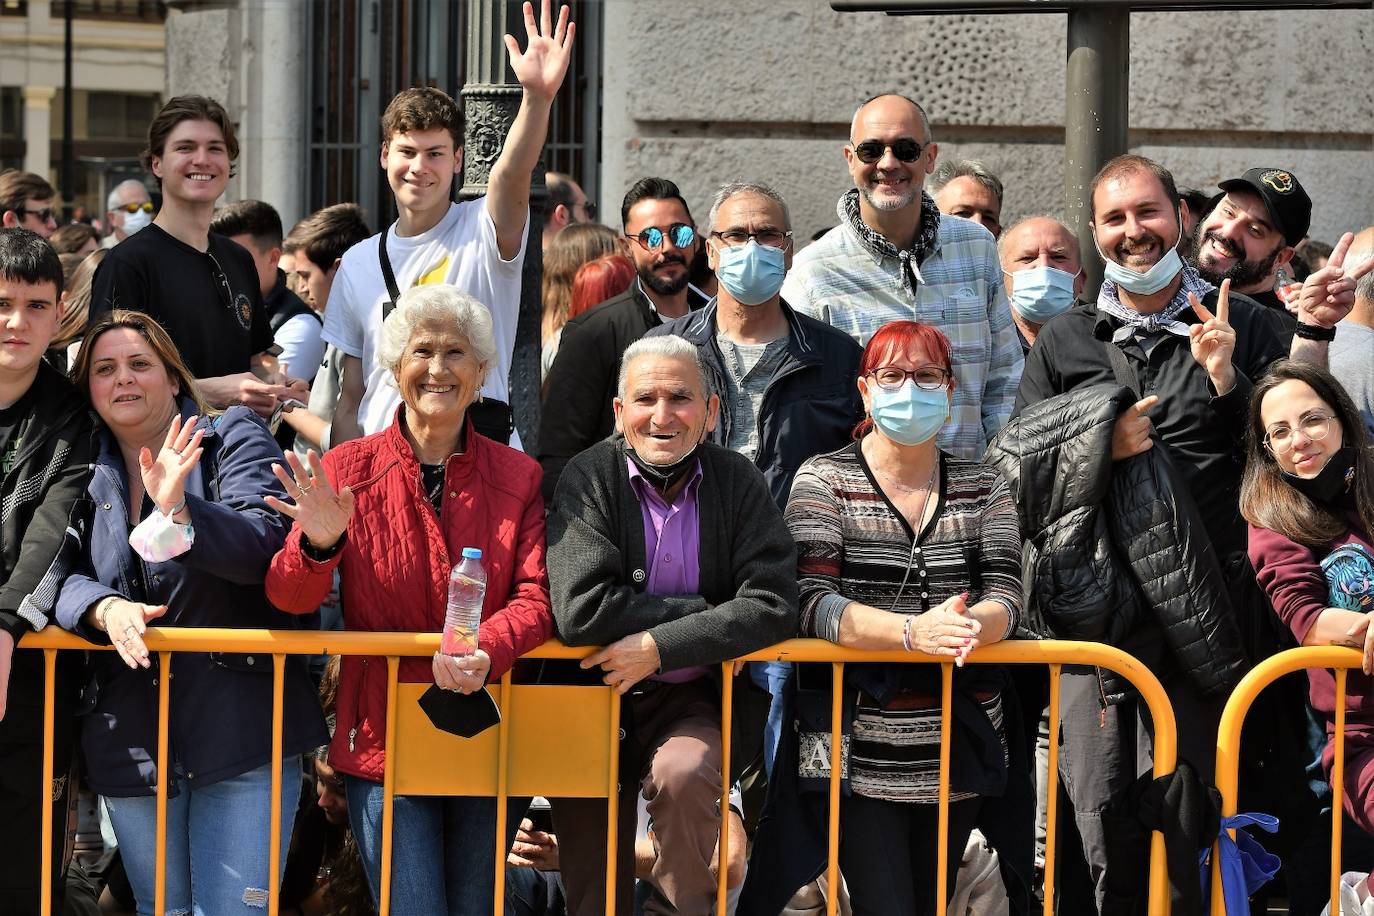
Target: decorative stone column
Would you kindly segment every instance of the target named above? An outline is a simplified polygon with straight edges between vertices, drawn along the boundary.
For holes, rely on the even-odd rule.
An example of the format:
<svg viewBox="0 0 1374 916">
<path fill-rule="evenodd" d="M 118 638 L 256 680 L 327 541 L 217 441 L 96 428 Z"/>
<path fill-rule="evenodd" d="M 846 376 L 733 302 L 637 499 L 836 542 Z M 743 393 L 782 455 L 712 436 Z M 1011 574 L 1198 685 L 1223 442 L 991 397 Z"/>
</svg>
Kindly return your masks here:
<svg viewBox="0 0 1374 916">
<path fill-rule="evenodd" d="M 460 93 L 465 115 L 463 182 L 458 196 L 465 201 L 485 194 L 492 170 L 520 106 L 523 91 L 508 70 L 503 36 L 508 33 L 524 39 L 522 4 L 508 0 L 468 0 L 465 86 Z M 522 445 L 526 453 L 536 453 L 540 403 L 540 336 L 543 216 L 546 197 L 543 160 L 534 169 L 519 315 L 509 382 L 511 404 Z"/>
<path fill-rule="evenodd" d="M 23 125 L 23 135 L 25 143 L 24 170 L 49 180 L 51 168 L 51 105 L 56 91 L 55 87 L 43 86 L 24 86 L 23 91 L 24 104 Z"/>
</svg>

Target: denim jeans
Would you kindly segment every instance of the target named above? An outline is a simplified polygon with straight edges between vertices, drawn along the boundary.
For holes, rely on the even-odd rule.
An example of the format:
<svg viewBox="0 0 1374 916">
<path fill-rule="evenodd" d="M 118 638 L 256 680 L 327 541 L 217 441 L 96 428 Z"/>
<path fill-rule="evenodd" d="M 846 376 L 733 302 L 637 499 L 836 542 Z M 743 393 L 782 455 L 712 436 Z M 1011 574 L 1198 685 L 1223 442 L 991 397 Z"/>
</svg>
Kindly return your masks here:
<svg viewBox="0 0 1374 916">
<path fill-rule="evenodd" d="M 431 797 L 395 795 L 393 804 L 392 855 L 390 916 L 491 916 L 494 910 L 495 825 L 496 799 L 491 797 Z M 349 816 L 374 902 L 380 907 L 383 784 L 345 774 Z M 528 806 L 529 799 L 509 798 L 505 847 L 509 848 L 515 829 Z"/>
<path fill-rule="evenodd" d="M 764 758 L 765 772 L 771 777 L 774 760 L 779 743 L 785 710 L 783 699 L 783 689 L 791 668 L 791 663 L 786 662 L 771 661 L 749 663 L 748 668 L 749 675 L 755 684 L 769 693 L 771 700 L 764 733 Z"/>
<path fill-rule="evenodd" d="M 174 774 L 176 795 L 167 799 L 166 916 L 225 916 L 229 914 L 259 914 L 266 912 L 269 880 L 271 763 L 246 773 L 203 786 L 192 787 L 181 773 Z M 150 916 L 154 912 L 155 872 L 156 797 L 127 798 L 102 797 L 112 823 L 129 881 L 136 897 L 139 916 Z M 283 759 L 280 832 L 281 840 L 280 869 L 284 869 L 295 814 L 301 791 L 301 756 Z"/>
</svg>

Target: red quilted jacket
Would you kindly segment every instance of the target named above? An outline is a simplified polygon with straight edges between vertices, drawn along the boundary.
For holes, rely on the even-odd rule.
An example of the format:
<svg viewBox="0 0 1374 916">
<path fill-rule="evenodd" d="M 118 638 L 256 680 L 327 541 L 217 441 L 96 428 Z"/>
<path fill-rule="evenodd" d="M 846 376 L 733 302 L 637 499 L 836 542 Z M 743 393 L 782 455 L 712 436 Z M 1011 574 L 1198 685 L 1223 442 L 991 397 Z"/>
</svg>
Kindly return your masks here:
<svg viewBox="0 0 1374 916">
<path fill-rule="evenodd" d="M 445 614 L 448 574 L 461 547 L 480 547 L 488 581 L 478 645 L 491 656 L 491 679 L 499 678 L 519 656 L 548 640 L 553 630 L 545 557 L 545 526 L 540 467 L 531 457 L 478 435 L 468 423 L 466 453 L 448 458 L 442 516 L 437 516 L 421 488 L 421 468 L 396 421 L 385 431 L 332 448 L 322 460 L 334 487 L 350 486 L 356 502 L 342 550 L 327 562 L 317 562 L 302 553 L 300 525 L 294 525 L 282 550 L 273 558 L 266 580 L 266 595 L 278 609 L 305 614 L 317 608 L 330 589 L 334 567 L 339 568 L 346 629 L 357 631 L 441 632 Z M 385 754 L 387 669 L 384 657 L 345 656 L 342 662 L 330 763 L 344 773 L 381 781 Z M 400 662 L 399 677 L 402 682 L 433 682 L 430 658 L 411 658 Z"/>
</svg>

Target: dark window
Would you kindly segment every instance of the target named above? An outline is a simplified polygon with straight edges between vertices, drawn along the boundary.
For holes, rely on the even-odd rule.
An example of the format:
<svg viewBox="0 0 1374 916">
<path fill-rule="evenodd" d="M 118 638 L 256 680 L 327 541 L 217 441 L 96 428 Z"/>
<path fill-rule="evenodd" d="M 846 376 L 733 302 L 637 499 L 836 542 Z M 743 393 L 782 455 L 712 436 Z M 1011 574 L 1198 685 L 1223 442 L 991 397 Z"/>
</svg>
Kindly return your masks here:
<svg viewBox="0 0 1374 916">
<path fill-rule="evenodd" d="M 112 20 L 121 21 L 164 22 L 167 16 L 167 4 L 162 0 L 52 0 L 50 16 L 59 20 L 65 17 L 68 5 L 73 7 L 74 18 Z M 6 0 L 7 8 L 10 0 Z"/>
</svg>

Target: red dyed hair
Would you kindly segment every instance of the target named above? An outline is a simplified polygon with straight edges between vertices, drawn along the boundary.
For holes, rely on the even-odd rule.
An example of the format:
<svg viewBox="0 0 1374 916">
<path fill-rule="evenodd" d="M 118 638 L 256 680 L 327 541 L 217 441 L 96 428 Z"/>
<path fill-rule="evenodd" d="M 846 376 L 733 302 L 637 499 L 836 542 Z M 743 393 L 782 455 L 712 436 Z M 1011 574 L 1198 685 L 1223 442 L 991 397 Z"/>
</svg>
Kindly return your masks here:
<svg viewBox="0 0 1374 916">
<path fill-rule="evenodd" d="M 633 262 L 623 254 L 613 253 L 597 258 L 582 265 L 577 271 L 573 280 L 571 301 L 567 317 L 571 319 L 599 304 L 626 291 L 635 277 L 635 268 Z"/>
<path fill-rule="evenodd" d="M 866 377 L 878 369 L 891 364 L 894 357 L 902 356 L 918 345 L 929 354 L 934 364 L 950 372 L 948 388 L 951 392 L 956 385 L 952 370 L 951 345 L 949 339 L 937 328 L 914 321 L 900 320 L 883 325 L 870 339 L 863 352 L 860 364 L 860 377 Z M 854 437 L 859 440 L 873 428 L 873 420 L 866 416 L 855 428 Z"/>
</svg>

